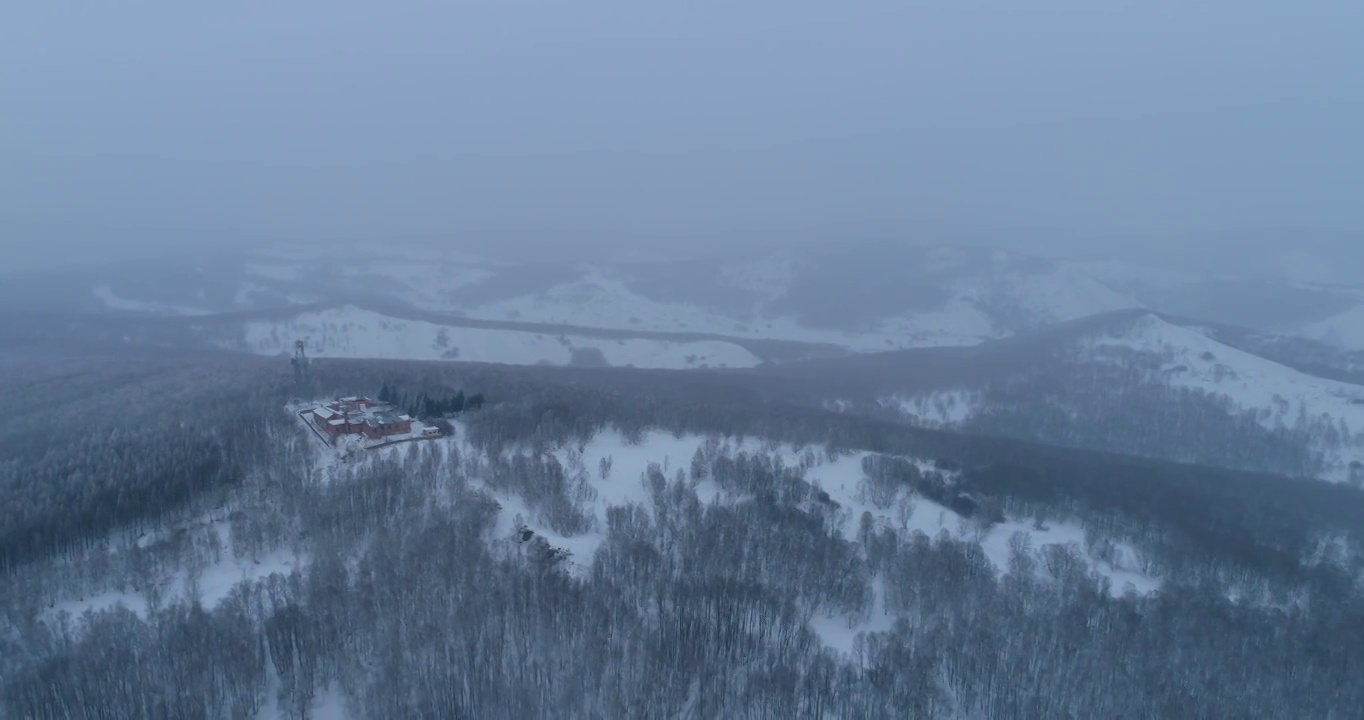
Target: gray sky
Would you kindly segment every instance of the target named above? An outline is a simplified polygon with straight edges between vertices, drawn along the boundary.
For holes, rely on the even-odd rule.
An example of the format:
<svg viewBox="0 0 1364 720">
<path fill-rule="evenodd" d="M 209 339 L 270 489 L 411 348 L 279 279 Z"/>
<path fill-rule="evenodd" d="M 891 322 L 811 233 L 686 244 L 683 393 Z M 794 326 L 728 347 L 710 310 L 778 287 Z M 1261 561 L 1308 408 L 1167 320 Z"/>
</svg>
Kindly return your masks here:
<svg viewBox="0 0 1364 720">
<path fill-rule="evenodd" d="M 286 3 L 10 2 L 0 9 L 0 152 L 0 241 L 14 266 L 104 256 L 121 250 L 278 241 L 417 240 L 480 249 L 565 244 L 600 249 L 676 246 L 707 250 L 752 244 L 892 238 L 920 242 L 959 237 L 1037 250 L 1263 228 L 1363 229 L 1364 5 L 1357 0 L 1152 0 L 908 1 L 748 0 L 411 3 L 294 0 Z"/>
</svg>

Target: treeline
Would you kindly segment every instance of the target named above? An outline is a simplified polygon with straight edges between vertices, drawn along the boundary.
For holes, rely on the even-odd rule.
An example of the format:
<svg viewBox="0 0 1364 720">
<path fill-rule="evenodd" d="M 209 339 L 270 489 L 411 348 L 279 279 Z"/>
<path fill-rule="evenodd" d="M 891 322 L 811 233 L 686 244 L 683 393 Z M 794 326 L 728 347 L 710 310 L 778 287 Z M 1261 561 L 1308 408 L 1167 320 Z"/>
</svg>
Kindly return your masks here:
<svg viewBox="0 0 1364 720">
<path fill-rule="evenodd" d="M 446 418 L 467 411 L 478 411 L 486 401 L 482 393 L 474 393 L 468 396 L 461 390 L 445 393 L 403 388 L 384 382 L 376 399 L 403 409 L 406 413 L 419 418 Z"/>
</svg>

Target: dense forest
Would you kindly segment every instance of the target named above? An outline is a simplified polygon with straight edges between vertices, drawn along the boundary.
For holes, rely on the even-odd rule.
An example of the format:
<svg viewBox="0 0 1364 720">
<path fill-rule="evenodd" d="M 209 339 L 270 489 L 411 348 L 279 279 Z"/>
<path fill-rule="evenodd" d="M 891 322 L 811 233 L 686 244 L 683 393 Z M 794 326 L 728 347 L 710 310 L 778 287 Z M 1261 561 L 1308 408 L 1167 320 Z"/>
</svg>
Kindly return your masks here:
<svg viewBox="0 0 1364 720">
<path fill-rule="evenodd" d="M 1324 452 L 1355 441 L 1354 431 L 1328 416 L 1313 417 L 1300 408 L 1289 408 L 1289 422 L 1268 428 L 1259 414 L 1237 408 L 1226 396 L 1165 382 L 1161 368 L 1168 363 L 1159 355 L 1112 347 L 1104 352 L 1060 352 L 1025 372 L 1002 374 L 983 385 L 981 400 L 982 412 L 968 420 L 967 429 L 1083 448 L 1100 448 L 1120 453 L 1308 477 L 1318 476 L 1325 468 Z"/>
<path fill-rule="evenodd" d="M 319 361 L 314 368 L 321 395 L 380 394 L 458 418 L 460 442 L 413 443 L 364 461 L 337 465 L 283 408 L 293 394 L 287 365 L 245 357 L 41 354 L 5 358 L 1 382 L 17 419 L 0 430 L 0 554 L 0 718 L 311 718 L 323 704 L 358 718 L 638 717 L 1211 718 L 1356 718 L 1364 704 L 1364 647 L 1350 640 L 1364 630 L 1364 492 L 1277 476 L 922 429 L 870 416 L 831 412 L 676 376 L 537 368 Z M 812 477 L 853 455 L 868 509 L 937 508 L 960 522 L 933 533 L 852 511 Z M 658 459 L 636 478 L 584 459 L 583 448 L 604 433 L 619 434 L 622 453 L 662 436 L 705 438 L 685 461 Z M 1009 523 L 1082 526 L 1085 545 L 1030 548 L 1027 533 L 1014 533 L 1005 568 L 993 565 L 980 538 Z M 1092 561 L 1126 545 L 1140 550 L 1142 572 L 1160 581 L 1154 592 L 1117 589 Z M 219 590 L 208 587 L 214 566 L 270 567 L 282 556 L 280 570 Z M 98 606 L 73 617 L 62 603 L 116 591 L 138 602 Z M 845 652 L 831 646 L 816 627 L 828 622 L 861 628 Z M 598 511 L 621 483 L 638 489 L 637 500 Z M 590 558 L 568 538 L 599 538 Z M 513 499 L 525 523 L 505 524 Z"/>
</svg>

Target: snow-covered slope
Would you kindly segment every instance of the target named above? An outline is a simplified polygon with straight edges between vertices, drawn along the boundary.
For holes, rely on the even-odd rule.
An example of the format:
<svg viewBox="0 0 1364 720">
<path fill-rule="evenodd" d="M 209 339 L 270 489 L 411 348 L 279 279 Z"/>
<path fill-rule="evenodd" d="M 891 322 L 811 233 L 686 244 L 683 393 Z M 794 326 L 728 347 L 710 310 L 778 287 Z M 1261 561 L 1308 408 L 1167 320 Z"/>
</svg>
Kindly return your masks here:
<svg viewBox="0 0 1364 720">
<path fill-rule="evenodd" d="M 430 360 L 449 360 L 527 365 L 602 365 L 653 368 L 751 367 L 760 363 L 760 359 L 738 344 L 720 341 L 677 342 L 637 338 L 611 339 L 524 331 L 445 326 L 423 321 L 397 319 L 349 306 L 303 314 L 287 320 L 247 322 L 242 340 L 227 345 L 263 355 L 291 352 L 295 339 L 307 337 L 310 353 L 331 357 Z"/>
<path fill-rule="evenodd" d="M 1094 339 L 1092 347 L 1121 347 L 1155 355 L 1162 360 L 1161 374 L 1170 385 L 1197 389 L 1227 398 L 1234 408 L 1255 413 L 1258 420 L 1267 428 L 1304 428 L 1310 423 L 1322 420 L 1337 427 L 1342 438 L 1339 447 L 1314 438 L 1318 448 L 1327 455 L 1328 479 L 1344 480 L 1349 477 L 1351 463 L 1364 462 L 1364 387 L 1318 378 L 1214 341 L 1200 328 L 1179 326 L 1148 314 L 1139 319 L 1124 332 L 1111 334 Z"/>
<path fill-rule="evenodd" d="M 1093 571 L 1109 578 L 1115 596 L 1129 591 L 1146 594 L 1160 587 L 1160 580 L 1145 573 L 1139 550 L 1126 543 L 1100 549 L 1088 543 L 1086 529 L 1074 523 L 1058 522 L 1040 526 L 1030 518 L 1012 518 L 986 529 L 943 506 L 903 488 L 877 503 L 872 500 L 863 466 L 864 452 L 829 457 L 822 448 L 765 445 L 758 440 L 724 439 L 720 452 L 731 454 L 743 452 L 777 457 L 787 467 L 809 466 L 803 477 L 823 491 L 840 507 L 841 533 L 847 542 L 856 542 L 862 516 L 868 513 L 878 528 L 888 528 L 904 533 L 921 532 L 933 538 L 941 533 L 979 543 L 998 573 L 1007 571 L 1013 545 L 1039 557 L 1048 545 L 1070 545 L 1088 561 Z M 607 508 L 631 504 L 649 508 L 649 495 L 643 478 L 652 464 L 669 477 L 687 466 L 708 438 L 652 431 L 633 445 L 617 432 L 600 432 L 579 452 L 577 448 L 560 448 L 555 454 L 571 476 L 583 477 L 596 494 L 589 504 L 598 523 L 596 529 L 570 538 L 555 532 L 517 496 L 494 493 L 502 509 L 497 533 L 512 537 L 519 528 L 528 528 L 554 546 L 569 551 L 575 572 L 586 572 L 604 538 Z M 861 617 L 813 617 L 810 625 L 830 648 L 849 653 L 856 633 L 886 629 L 894 621 L 883 612 L 878 595 L 872 614 Z M 708 478 L 695 481 L 695 490 L 703 502 L 725 504 L 747 500 L 728 493 Z M 603 462 L 609 463 L 610 471 L 603 478 L 599 470 Z M 924 471 L 935 471 L 931 463 L 916 461 Z M 467 456 L 473 451 L 466 446 L 462 452 Z"/>
<path fill-rule="evenodd" d="M 1049 546 L 1069 546 L 1093 573 L 1107 578 L 1112 595 L 1151 593 L 1161 587 L 1161 579 L 1151 574 L 1140 550 L 1129 542 L 1099 541 L 1079 523 L 1051 518 L 1045 523 L 1030 517 L 1012 517 L 989 525 L 965 517 L 900 485 L 889 494 L 874 492 L 864 469 L 865 452 L 829 454 L 823 446 L 794 446 L 757 440 L 647 431 L 632 439 L 615 430 L 599 431 L 585 444 L 550 448 L 545 456 L 558 462 L 571 482 L 579 485 L 574 502 L 591 519 L 587 530 L 569 535 L 554 531 L 547 519 L 517 494 L 495 489 L 485 476 L 490 458 L 468 441 L 468 426 L 456 422 L 454 435 L 412 445 L 392 446 L 345 457 L 300 432 L 303 440 L 317 452 L 313 482 L 339 482 L 369 463 L 410 461 L 427 446 L 442 459 L 449 482 L 458 477 L 472 489 L 489 494 L 500 508 L 488 541 L 493 551 L 515 557 L 540 540 L 567 555 L 562 565 L 573 575 L 588 573 L 607 534 L 607 508 L 635 505 L 652 514 L 651 496 L 645 478 L 653 467 L 671 479 L 682 470 L 700 501 L 707 506 L 726 506 L 753 500 L 724 490 L 712 477 L 691 475 L 691 460 L 701 449 L 731 458 L 742 454 L 772 458 L 787 468 L 803 468 L 801 475 L 821 497 L 816 515 L 835 507 L 826 531 L 862 553 L 860 530 L 869 521 L 874 532 L 891 531 L 907 538 L 915 532 L 977 544 L 999 575 L 1008 572 L 1013 554 L 1030 555 L 1038 582 L 1049 581 L 1044 556 Z M 166 575 L 152 587 L 122 587 L 59 600 L 43 617 L 80 625 L 83 613 L 122 605 L 145 618 L 153 595 L 161 608 L 196 596 L 210 610 L 239 589 L 280 581 L 308 562 L 284 547 L 253 557 L 234 538 L 232 525 L 221 511 L 146 535 L 136 544 L 145 547 L 179 538 L 203 547 L 207 565 Z M 896 619 L 884 606 L 883 578 L 871 577 L 872 604 L 868 611 L 850 615 L 815 613 L 809 620 L 811 630 L 829 649 L 841 654 L 851 654 L 858 634 L 888 630 Z M 922 472 L 952 477 L 929 461 L 913 459 Z M 110 549 L 112 560 L 126 549 L 117 545 Z M 531 453 L 527 447 L 512 447 L 509 453 Z"/>
<path fill-rule="evenodd" d="M 149 599 L 154 598 L 161 607 L 180 600 L 197 599 L 205 608 L 213 609 L 225 600 L 235 588 L 243 584 L 253 584 L 275 575 L 286 576 L 306 564 L 306 558 L 301 558 L 288 549 L 280 548 L 254 557 L 233 542 L 229 519 L 221 512 L 207 514 L 175 527 L 144 535 L 134 544 L 139 548 L 147 548 L 174 535 L 188 538 L 188 542 L 203 549 L 209 562 L 180 570 L 158 580 L 151 592 L 118 588 L 92 593 L 82 597 L 69 597 L 53 605 L 43 616 L 51 620 L 65 614 L 71 621 L 78 621 L 87 611 L 96 612 L 120 605 L 145 618 L 150 608 Z M 128 549 L 114 545 L 109 551 L 111 556 Z"/>
<path fill-rule="evenodd" d="M 1188 461 L 1215 462 L 1212 457 L 1248 459 L 1233 467 L 1278 472 L 1310 472 L 1328 481 L 1364 481 L 1364 386 L 1322 378 L 1215 340 L 1212 329 L 1177 323 L 1150 313 L 1121 315 L 1058 332 L 982 346 L 980 355 L 962 359 L 980 367 L 937 386 L 920 387 L 911 392 L 883 391 L 877 398 L 878 406 L 926 427 L 982 428 L 1049 442 L 1078 442 L 1081 446 Z M 1311 471 L 1253 465 L 1254 453 L 1222 452 L 1224 444 L 1251 440 L 1241 421 L 1253 423 L 1282 442 L 1315 455 Z M 1168 433 L 1152 424 L 1208 433 L 1173 443 Z M 1103 423 L 1108 430 L 1089 432 L 1083 423 Z M 1140 439 L 1126 444 L 1113 441 L 1124 434 Z M 1036 435 L 1029 434 L 1029 423 L 1035 424 Z"/>
<path fill-rule="evenodd" d="M 969 345 L 1040 325 L 1136 306 L 1133 301 L 1096 280 L 1059 265 L 1009 253 L 947 248 L 911 248 L 855 247 L 842 252 L 801 255 L 782 253 L 760 259 L 683 265 L 584 267 L 580 277 L 540 291 L 458 309 L 473 317 L 572 324 L 627 329 L 698 332 L 836 344 L 861 352 L 914 347 Z"/>
</svg>

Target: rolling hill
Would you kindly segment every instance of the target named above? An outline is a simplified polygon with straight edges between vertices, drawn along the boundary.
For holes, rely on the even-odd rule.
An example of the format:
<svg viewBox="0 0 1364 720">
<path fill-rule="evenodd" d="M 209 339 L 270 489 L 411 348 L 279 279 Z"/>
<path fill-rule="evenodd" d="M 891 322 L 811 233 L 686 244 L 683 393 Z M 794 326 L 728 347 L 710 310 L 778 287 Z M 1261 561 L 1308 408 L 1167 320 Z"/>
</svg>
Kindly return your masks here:
<svg viewBox="0 0 1364 720">
<path fill-rule="evenodd" d="M 1315 374 L 1217 340 L 1228 331 L 1145 311 L 1125 311 L 1059 324 L 1038 332 L 969 347 L 902 351 L 792 364 L 769 371 L 789 383 L 821 388 L 818 395 L 826 405 L 900 417 L 921 425 L 1018 436 L 1061 444 L 1245 468 L 1258 468 L 1343 482 L 1364 483 L 1364 385 Z"/>
</svg>

